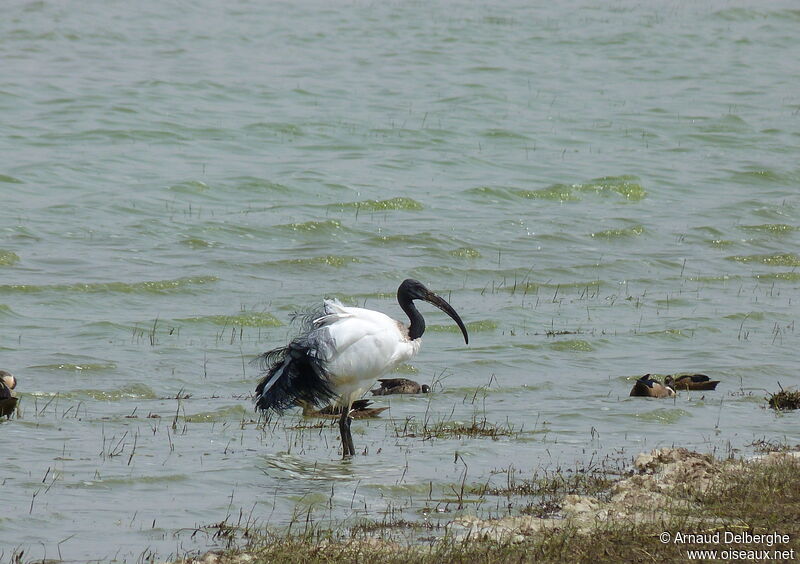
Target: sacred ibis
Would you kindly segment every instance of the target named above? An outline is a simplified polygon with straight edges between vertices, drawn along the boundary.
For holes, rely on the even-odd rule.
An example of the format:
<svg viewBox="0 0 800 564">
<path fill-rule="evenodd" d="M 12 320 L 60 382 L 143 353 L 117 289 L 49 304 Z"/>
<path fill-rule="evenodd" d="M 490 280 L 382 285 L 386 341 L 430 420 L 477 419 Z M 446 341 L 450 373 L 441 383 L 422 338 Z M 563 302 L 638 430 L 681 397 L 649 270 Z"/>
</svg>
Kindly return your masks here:
<svg viewBox="0 0 800 564">
<path fill-rule="evenodd" d="M 468 333 L 459 315 L 446 300 L 430 291 L 419 281 L 407 279 L 400 284 L 397 294 L 398 303 L 409 319 L 409 324 L 405 325 L 380 312 L 362 308 L 344 306 L 336 300 L 324 300 L 323 305 L 303 316 L 301 332 L 288 345 L 271 350 L 258 357 L 264 373 L 256 389 L 255 402 L 258 410 L 281 412 L 301 402 L 321 406 L 332 400 L 342 408 L 339 424 L 344 459 L 356 454 L 351 433 L 349 412 L 354 401 L 362 396 L 376 379 L 411 358 L 418 352 L 425 327 L 425 321 L 413 302 L 417 300 L 424 300 L 445 312 L 457 323 L 468 345 Z"/>
</svg>

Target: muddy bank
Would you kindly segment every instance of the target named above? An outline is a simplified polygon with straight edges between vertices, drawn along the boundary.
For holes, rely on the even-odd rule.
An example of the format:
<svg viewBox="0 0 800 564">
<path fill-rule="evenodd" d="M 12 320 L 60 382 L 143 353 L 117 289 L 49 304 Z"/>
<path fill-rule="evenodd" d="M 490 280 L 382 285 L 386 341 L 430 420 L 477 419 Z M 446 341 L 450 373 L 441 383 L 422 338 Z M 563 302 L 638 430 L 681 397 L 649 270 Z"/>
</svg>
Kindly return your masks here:
<svg viewBox="0 0 800 564">
<path fill-rule="evenodd" d="M 732 484 L 734 477 L 742 477 L 752 470 L 753 465 L 783 463 L 796 464 L 800 472 L 800 451 L 770 453 L 748 461 L 719 461 L 708 455 L 690 451 L 684 448 L 663 448 L 637 455 L 631 477 L 619 480 L 611 488 L 609 501 L 602 501 L 595 496 L 565 495 L 561 507 L 561 516 L 557 518 L 540 518 L 525 516 L 485 520 L 467 517 L 454 520 L 449 526 L 454 540 L 483 540 L 519 542 L 546 530 L 569 528 L 579 533 L 590 534 L 600 526 L 649 524 L 667 526 L 677 514 L 685 517 L 688 523 L 697 522 L 709 523 L 709 516 L 691 517 L 703 511 L 699 499 L 713 488 L 719 493 L 723 493 L 728 484 Z"/>
<path fill-rule="evenodd" d="M 427 544 L 396 542 L 376 523 L 368 535 L 355 535 L 340 531 L 297 536 L 252 535 L 241 549 L 211 552 L 179 560 L 179 564 L 223 564 L 286 561 L 336 562 L 344 559 L 371 562 L 421 562 L 466 561 L 504 562 L 508 559 L 562 561 L 598 559 L 635 561 L 644 560 L 686 561 L 688 550 L 715 550 L 723 560 L 735 557 L 790 561 L 800 557 L 800 451 L 796 448 L 767 453 L 747 460 L 721 460 L 682 448 L 662 448 L 638 455 L 625 477 L 614 480 L 606 491 L 591 495 L 565 493 L 547 516 L 517 515 L 494 519 L 463 516 L 448 522 L 445 535 Z"/>
</svg>

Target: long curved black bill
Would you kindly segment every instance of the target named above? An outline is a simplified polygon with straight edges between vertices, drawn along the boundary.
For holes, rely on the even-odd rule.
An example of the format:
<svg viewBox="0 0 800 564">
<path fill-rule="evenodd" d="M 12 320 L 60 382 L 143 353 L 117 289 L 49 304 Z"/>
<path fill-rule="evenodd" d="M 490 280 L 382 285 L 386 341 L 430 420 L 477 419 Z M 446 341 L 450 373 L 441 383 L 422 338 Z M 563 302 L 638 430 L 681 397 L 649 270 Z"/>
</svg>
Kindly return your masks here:
<svg viewBox="0 0 800 564">
<path fill-rule="evenodd" d="M 460 329 L 465 339 L 465 344 L 468 344 L 469 340 L 467 330 L 463 322 L 458 314 L 446 300 L 431 292 L 421 299 L 423 299 L 448 314 L 456 323 Z"/>
</svg>

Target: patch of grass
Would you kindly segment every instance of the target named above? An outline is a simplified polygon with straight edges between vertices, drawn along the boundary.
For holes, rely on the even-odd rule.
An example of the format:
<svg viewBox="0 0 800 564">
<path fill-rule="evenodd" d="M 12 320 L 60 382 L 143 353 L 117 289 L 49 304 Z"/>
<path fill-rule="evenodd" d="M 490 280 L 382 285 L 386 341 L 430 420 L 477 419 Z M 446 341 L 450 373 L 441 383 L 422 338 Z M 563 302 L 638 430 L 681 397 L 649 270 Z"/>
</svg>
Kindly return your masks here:
<svg viewBox="0 0 800 564">
<path fill-rule="evenodd" d="M 429 521 L 410 521 L 403 519 L 397 519 L 395 520 L 386 520 L 379 522 L 365 520 L 351 528 L 351 532 L 355 534 L 362 533 L 382 532 L 388 529 L 403 529 L 419 531 L 420 530 L 428 530 L 436 528 L 438 525 Z"/>
<path fill-rule="evenodd" d="M 491 423 L 485 418 L 479 419 L 475 416 L 470 423 L 448 420 L 442 420 L 434 422 L 426 422 L 421 425 L 417 424 L 410 420 L 404 421 L 402 427 L 396 426 L 395 431 L 398 437 L 422 437 L 424 441 L 436 438 L 442 438 L 487 437 L 496 440 L 502 437 L 512 437 L 520 434 L 522 429 L 515 429 L 512 423 L 502 425 Z"/>
<path fill-rule="evenodd" d="M 546 330 L 544 334 L 548 337 L 552 337 L 564 335 L 574 335 L 583 334 L 585 331 L 578 329 L 580 330 Z M 534 333 L 537 334 L 539 333 Z"/>
<path fill-rule="evenodd" d="M 331 428 L 338 426 L 338 421 L 334 419 L 327 419 L 309 420 L 301 419 L 296 424 L 284 426 L 286 430 L 301 430 Z"/>
<path fill-rule="evenodd" d="M 732 472 L 729 480 L 719 483 L 703 496 L 700 501 L 706 514 L 711 515 L 728 523 L 742 523 L 745 529 L 754 532 L 777 532 L 791 535 L 795 547 L 799 546 L 800 536 L 800 473 L 797 460 L 785 458 L 772 462 L 754 464 L 742 471 Z"/>
<path fill-rule="evenodd" d="M 800 450 L 800 445 L 791 445 L 786 442 L 781 442 L 776 440 L 758 439 L 746 446 L 753 447 L 756 452 L 764 453 L 777 452 L 786 452 L 794 450 Z"/>
<path fill-rule="evenodd" d="M 774 409 L 779 411 L 800 409 L 800 390 L 784 389 L 781 387 L 780 391 L 771 395 L 768 399 L 769 406 Z"/>
<path fill-rule="evenodd" d="M 598 497 L 606 497 L 614 481 L 611 474 L 605 471 L 595 470 L 568 472 L 546 472 L 541 476 L 535 475 L 530 479 L 517 480 L 513 467 L 506 470 L 507 482 L 502 486 L 490 486 L 489 483 L 472 488 L 469 493 L 485 496 L 505 497 L 510 500 L 520 497 L 529 498 L 528 502 L 519 510 L 521 514 L 542 518 L 555 517 L 561 511 L 561 500 L 567 495 L 588 495 Z"/>
<path fill-rule="evenodd" d="M 607 491 L 613 483 L 612 477 L 607 473 L 603 471 L 573 472 L 546 472 L 541 476 L 535 475 L 530 479 L 517 480 L 512 469 L 507 472 L 508 477 L 506 486 L 499 487 L 491 487 L 487 485 L 476 488 L 474 493 L 481 495 L 512 496 L 562 497 L 569 494 L 582 495 L 594 495 Z"/>
<path fill-rule="evenodd" d="M 336 563 L 340 562 L 432 564 L 442 562 L 477 562 L 495 564 L 510 562 L 687 562 L 690 550 L 717 551 L 716 560 L 727 561 L 738 559 L 721 551 L 742 551 L 738 560 L 785 561 L 797 559 L 800 547 L 800 460 L 784 444 L 763 440 L 770 453 L 758 461 L 716 460 L 701 456 L 701 464 L 711 464 L 717 477 L 707 489 L 674 487 L 672 502 L 652 512 L 658 517 L 651 521 L 597 516 L 587 531 L 565 520 L 534 533 L 522 529 L 512 540 L 458 540 L 449 535 L 436 535 L 444 528 L 439 520 L 416 522 L 399 519 L 364 520 L 353 526 L 322 528 L 300 513 L 287 530 L 280 532 L 255 527 L 250 515 L 236 523 L 224 522 L 197 530 L 229 548 L 180 561 L 184 563 L 223 564 L 283 562 Z M 481 495 L 539 497 L 543 503 L 523 514 L 538 516 L 539 511 L 548 518 L 559 513 L 559 500 L 568 495 L 603 495 L 614 490 L 617 471 L 602 464 L 572 471 L 558 471 L 528 480 L 516 480 L 512 467 L 495 473 L 506 473 L 508 482 L 504 487 L 483 487 Z M 768 557 L 749 558 L 746 551 L 767 551 Z M 690 471 L 682 480 L 691 485 L 696 476 Z M 675 541 L 678 535 L 696 535 L 689 540 Z"/>
</svg>

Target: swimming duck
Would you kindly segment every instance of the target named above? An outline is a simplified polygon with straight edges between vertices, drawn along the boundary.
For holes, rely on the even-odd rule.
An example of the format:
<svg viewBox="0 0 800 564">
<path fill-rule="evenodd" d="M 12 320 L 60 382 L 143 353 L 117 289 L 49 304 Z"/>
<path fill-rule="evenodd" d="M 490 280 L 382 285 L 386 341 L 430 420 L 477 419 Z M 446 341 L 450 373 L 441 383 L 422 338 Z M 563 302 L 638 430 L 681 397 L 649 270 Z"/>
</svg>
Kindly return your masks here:
<svg viewBox="0 0 800 564">
<path fill-rule="evenodd" d="M 651 374 L 646 374 L 636 380 L 630 394 L 633 397 L 646 397 L 661 398 L 674 397 L 675 393 L 674 389 L 668 385 L 662 383 L 657 380 L 653 379 Z"/>
<path fill-rule="evenodd" d="M 11 414 L 13 414 L 19 399 L 14 397 L 11 392 L 16 386 L 18 380 L 9 372 L 4 370 L 0 370 L 0 417 L 4 416 L 10 418 Z"/>
<path fill-rule="evenodd" d="M 666 376 L 664 381 L 665 385 L 669 386 L 676 390 L 714 390 L 720 381 L 712 381 L 708 376 L 701 374 L 685 374 L 674 377 L 670 375 Z"/>
<path fill-rule="evenodd" d="M 380 387 L 370 391 L 374 396 L 396 394 L 409 394 L 430 393 L 430 387 L 426 384 L 421 385 L 413 380 L 402 378 L 389 378 L 385 379 L 379 379 Z"/>
<path fill-rule="evenodd" d="M 363 399 L 353 401 L 349 415 L 353 419 L 375 418 L 389 407 L 368 407 L 373 403 L 369 400 Z M 303 415 L 307 417 L 319 417 L 337 419 L 341 416 L 341 407 L 333 404 L 330 404 L 318 410 L 316 410 L 309 404 L 301 400 L 297 402 L 303 409 Z"/>
</svg>

